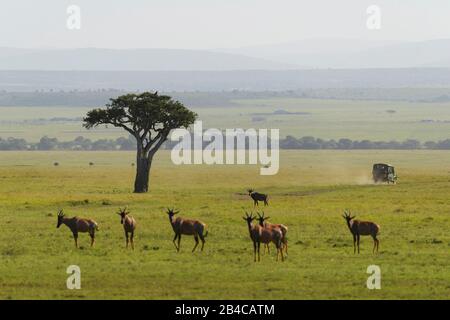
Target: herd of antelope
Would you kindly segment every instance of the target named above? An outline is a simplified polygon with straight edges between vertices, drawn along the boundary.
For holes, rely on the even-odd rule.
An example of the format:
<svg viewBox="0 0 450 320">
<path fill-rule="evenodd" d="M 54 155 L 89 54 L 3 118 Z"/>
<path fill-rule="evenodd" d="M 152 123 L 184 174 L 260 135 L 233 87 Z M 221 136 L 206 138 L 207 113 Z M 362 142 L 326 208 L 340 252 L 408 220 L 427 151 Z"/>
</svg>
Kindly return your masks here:
<svg viewBox="0 0 450 320">
<path fill-rule="evenodd" d="M 274 244 L 277 251 L 276 259 L 278 262 L 280 255 L 283 262 L 288 253 L 288 246 L 287 235 L 288 227 L 282 224 L 272 224 L 265 221 L 271 218 L 265 216 L 264 212 L 255 215 L 244 210 L 245 215 L 242 219 L 246 222 L 248 229 L 250 238 L 253 244 L 253 251 L 254 261 L 260 261 L 260 250 L 261 242 L 264 246 L 263 253 L 267 250 L 270 255 L 270 243 Z M 166 212 L 168 216 L 170 224 L 174 232 L 173 243 L 178 253 L 180 251 L 181 235 L 189 235 L 194 237 L 195 244 L 191 252 L 195 252 L 200 240 L 202 242 L 201 251 L 203 251 L 208 231 L 205 223 L 198 220 L 188 219 L 174 216 L 180 212 L 167 208 Z M 378 252 L 379 242 L 377 238 L 380 228 L 376 223 L 365 221 L 355 220 L 349 210 L 345 210 L 343 217 L 353 237 L 354 253 L 360 253 L 360 236 L 370 235 L 374 240 L 373 253 Z M 64 224 L 71 230 L 75 243 L 76 248 L 78 248 L 78 233 L 89 233 L 91 240 L 91 247 L 93 247 L 95 242 L 95 232 L 99 230 L 98 224 L 94 220 L 76 217 L 69 218 L 65 217 L 63 210 L 59 210 L 57 217 L 57 228 Z M 126 245 L 128 250 L 129 244 L 134 251 L 134 235 L 137 223 L 135 219 L 131 216 L 127 208 L 123 209 L 119 208 L 118 214 L 124 230 Z M 253 208 L 259 205 L 260 201 L 264 203 L 264 206 L 268 206 L 268 195 L 256 192 L 252 189 L 248 189 L 248 194 L 253 201 Z"/>
</svg>

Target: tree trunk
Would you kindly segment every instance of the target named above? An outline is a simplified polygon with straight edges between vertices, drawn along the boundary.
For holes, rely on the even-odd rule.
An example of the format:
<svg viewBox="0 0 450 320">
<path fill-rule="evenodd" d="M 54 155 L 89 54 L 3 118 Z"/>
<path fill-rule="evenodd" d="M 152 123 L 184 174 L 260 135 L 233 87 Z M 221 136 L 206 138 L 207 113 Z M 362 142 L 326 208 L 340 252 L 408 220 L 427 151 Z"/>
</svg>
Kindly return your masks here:
<svg viewBox="0 0 450 320">
<path fill-rule="evenodd" d="M 138 153 L 137 160 L 137 164 L 136 162 L 137 168 L 135 182 L 134 193 L 144 193 L 148 192 L 149 182 L 149 177 L 152 160 L 152 158 L 148 156 L 144 155 Z"/>
<path fill-rule="evenodd" d="M 135 135 L 137 142 L 137 153 L 136 162 L 137 168 L 135 182 L 134 193 L 144 193 L 148 192 L 149 186 L 150 169 L 151 169 L 152 160 L 157 150 L 161 147 L 162 143 L 166 140 L 167 135 L 163 135 L 157 140 L 152 142 L 152 145 L 148 144 L 144 144 L 141 137 L 137 134 Z"/>
</svg>

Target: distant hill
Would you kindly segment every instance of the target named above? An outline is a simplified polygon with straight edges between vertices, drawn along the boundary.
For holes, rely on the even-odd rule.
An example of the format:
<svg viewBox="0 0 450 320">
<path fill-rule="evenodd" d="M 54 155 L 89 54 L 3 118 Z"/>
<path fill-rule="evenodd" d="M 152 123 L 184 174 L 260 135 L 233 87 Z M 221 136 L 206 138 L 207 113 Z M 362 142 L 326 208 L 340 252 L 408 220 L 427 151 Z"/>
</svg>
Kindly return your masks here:
<svg viewBox="0 0 450 320">
<path fill-rule="evenodd" d="M 312 39 L 286 43 L 245 47 L 232 49 L 223 49 L 217 50 L 229 53 L 239 54 L 291 64 L 300 65 L 305 68 L 405 68 L 428 67 L 450 67 L 450 39 L 443 39 L 413 42 L 374 41 L 355 39 L 323 38 L 325 39 Z"/>
<path fill-rule="evenodd" d="M 92 71 L 221 71 L 323 69 L 331 68 L 338 69 L 396 68 L 450 67 L 450 39 L 443 39 L 413 42 L 377 41 L 360 39 L 334 38 L 316 38 L 287 43 L 273 44 L 234 48 L 226 48 L 210 50 L 160 49 L 108 49 L 90 48 L 68 49 L 34 49 L 0 48 L 0 70 Z"/>
<path fill-rule="evenodd" d="M 263 91 L 267 90 L 278 91 L 321 88 L 422 88 L 428 87 L 450 88 L 450 68 L 405 68 L 403 69 L 376 69 L 306 70 L 262 71 L 258 70 L 236 71 L 0 71 L 0 90 L 17 92 L 41 90 L 47 91 L 90 90 L 113 89 L 135 91 L 135 90 L 182 91 L 231 91 L 235 90 L 250 91 Z"/>
<path fill-rule="evenodd" d="M 264 59 L 237 54 L 214 52 L 199 50 L 165 49 L 129 49 L 123 50 L 90 48 L 72 49 L 30 49 L 0 48 L 0 70 L 48 70 L 59 71 L 66 70 L 79 71 L 83 70 L 94 71 L 188 71 L 192 70 L 201 71 L 252 70 L 272 70 L 295 69 L 299 67 L 295 65 L 275 62 Z"/>
</svg>

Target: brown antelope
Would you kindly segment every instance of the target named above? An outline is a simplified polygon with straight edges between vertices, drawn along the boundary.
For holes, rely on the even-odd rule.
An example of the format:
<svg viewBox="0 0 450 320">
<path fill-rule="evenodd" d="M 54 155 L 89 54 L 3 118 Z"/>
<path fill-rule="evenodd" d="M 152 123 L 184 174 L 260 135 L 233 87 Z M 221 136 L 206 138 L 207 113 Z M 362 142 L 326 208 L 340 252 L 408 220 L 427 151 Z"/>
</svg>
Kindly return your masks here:
<svg viewBox="0 0 450 320">
<path fill-rule="evenodd" d="M 268 196 L 267 194 L 263 194 L 256 192 L 252 189 L 247 189 L 249 196 L 253 199 L 254 203 L 254 207 L 257 206 L 259 206 L 259 201 L 263 201 L 264 202 L 264 206 L 267 206 L 268 204 Z"/>
<path fill-rule="evenodd" d="M 95 231 L 99 231 L 98 224 L 94 220 L 90 219 L 79 218 L 79 217 L 66 218 L 63 212 L 63 210 L 59 210 L 58 214 L 57 227 L 58 229 L 63 223 L 72 231 L 75 242 L 75 245 L 78 249 L 78 233 L 83 233 L 88 232 L 91 238 L 91 247 L 93 247 L 95 240 Z"/>
<path fill-rule="evenodd" d="M 258 217 L 259 225 L 263 227 L 270 228 L 277 228 L 281 230 L 282 234 L 282 243 L 285 250 L 285 254 L 287 255 L 288 246 L 287 237 L 286 235 L 288 230 L 288 227 L 282 224 L 273 224 L 265 222 L 267 220 L 271 218 L 269 217 L 265 217 L 263 211 L 261 216 L 258 212 Z M 269 254 L 270 254 L 269 248 L 269 244 L 265 244 L 264 252 L 265 254 L 265 249 L 266 247 Z"/>
<path fill-rule="evenodd" d="M 205 240 L 209 232 L 206 229 L 206 225 L 202 221 L 186 219 L 179 217 L 174 220 L 174 216 L 180 211 L 175 211 L 172 209 L 167 208 L 167 213 L 169 217 L 169 220 L 174 231 L 175 235 L 173 242 L 178 253 L 180 251 L 180 247 L 181 235 L 194 235 L 195 245 L 191 252 L 195 251 L 199 243 L 199 237 L 202 242 L 201 252 L 203 251 Z M 174 242 L 178 239 L 178 245 Z"/>
<path fill-rule="evenodd" d="M 253 220 L 257 219 L 253 216 L 252 212 L 250 215 L 246 212 L 245 213 L 245 217 L 242 218 L 247 222 L 247 224 L 250 236 L 251 239 L 253 243 L 254 253 L 254 262 L 256 262 L 256 256 L 258 252 L 258 261 L 260 261 L 260 229 L 258 225 L 252 224 Z"/>
<path fill-rule="evenodd" d="M 134 232 L 136 227 L 136 223 L 135 219 L 131 216 L 128 214 L 130 213 L 126 208 L 122 209 L 120 207 L 117 213 L 121 218 L 121 223 L 123 226 L 125 234 L 126 242 L 126 247 L 127 249 L 130 241 L 131 245 L 132 250 L 134 250 Z"/>
<path fill-rule="evenodd" d="M 282 248 L 283 245 L 281 240 L 282 238 L 282 233 L 280 229 L 274 228 L 267 228 L 263 227 L 258 224 L 251 224 L 256 219 L 251 212 L 250 216 L 246 211 L 245 213 L 246 216 L 242 218 L 247 222 L 247 224 L 251 240 L 253 241 L 254 253 L 254 260 L 256 263 L 256 252 L 258 255 L 258 261 L 260 261 L 260 243 L 267 244 L 272 242 L 276 245 L 277 251 L 277 260 L 278 262 L 280 252 L 282 261 L 284 261 L 284 258 Z"/>
<path fill-rule="evenodd" d="M 375 253 L 375 248 L 378 253 L 379 241 L 377 237 L 380 227 L 376 223 L 365 221 L 354 220 L 355 216 L 351 217 L 350 211 L 346 210 L 344 213 L 343 217 L 346 221 L 349 229 L 353 236 L 354 249 L 354 253 L 356 253 L 356 246 L 357 244 L 358 254 L 360 253 L 360 235 L 368 235 L 372 236 L 374 242 L 373 253 Z"/>
</svg>

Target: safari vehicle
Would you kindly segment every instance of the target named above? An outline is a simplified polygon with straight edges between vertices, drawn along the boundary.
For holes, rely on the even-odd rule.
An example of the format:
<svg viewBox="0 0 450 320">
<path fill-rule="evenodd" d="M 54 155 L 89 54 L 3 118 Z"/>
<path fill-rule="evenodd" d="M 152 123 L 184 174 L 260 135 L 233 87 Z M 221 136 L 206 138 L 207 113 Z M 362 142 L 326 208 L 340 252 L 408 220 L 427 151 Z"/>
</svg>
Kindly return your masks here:
<svg viewBox="0 0 450 320">
<path fill-rule="evenodd" d="M 380 182 L 395 183 L 397 179 L 397 175 L 395 174 L 395 170 L 393 166 L 388 164 L 379 163 L 373 165 L 373 172 L 372 170 L 373 178 L 374 182 L 376 183 Z"/>
</svg>

